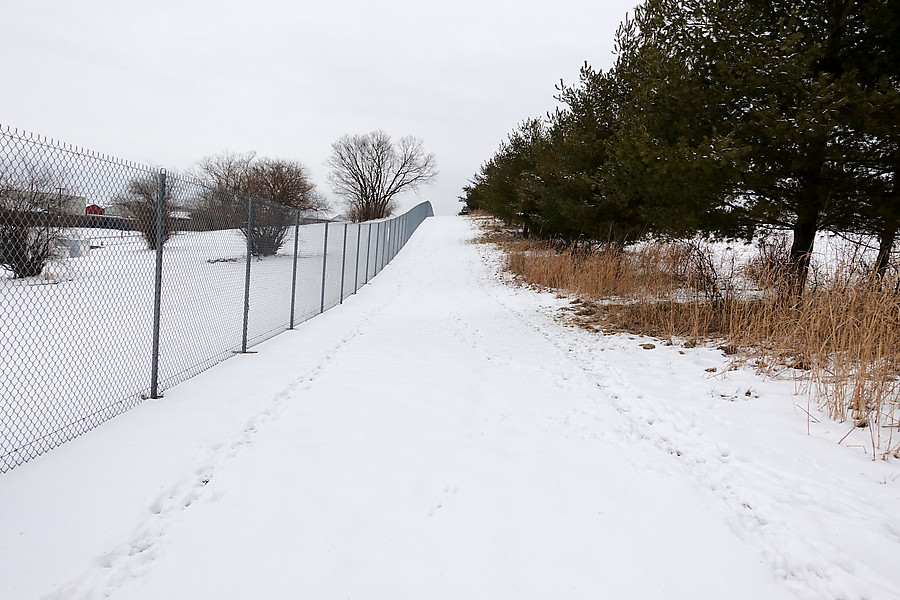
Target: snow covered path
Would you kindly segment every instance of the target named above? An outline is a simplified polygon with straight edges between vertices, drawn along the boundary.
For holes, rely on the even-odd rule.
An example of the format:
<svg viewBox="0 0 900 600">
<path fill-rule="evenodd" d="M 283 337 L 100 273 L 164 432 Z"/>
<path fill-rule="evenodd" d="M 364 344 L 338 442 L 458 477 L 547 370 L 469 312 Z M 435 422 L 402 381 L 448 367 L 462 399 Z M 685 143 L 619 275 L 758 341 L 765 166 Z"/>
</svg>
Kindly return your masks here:
<svg viewBox="0 0 900 600">
<path fill-rule="evenodd" d="M 622 336 L 599 336 L 565 327 L 552 318 L 563 300 L 500 283 L 493 251 L 468 242 L 474 234 L 465 218 L 428 219 L 384 273 L 343 305 L 258 347 L 258 354 L 235 357 L 0 479 L 0 598 L 120 598 L 124 599 L 281 598 L 900 598 L 900 511 L 900 468 L 836 443 L 847 430 L 842 424 L 808 423 L 788 382 L 765 381 L 745 370 L 714 377 L 706 369 L 727 364 L 720 352 L 711 349 L 641 348 L 643 340 Z"/>
</svg>

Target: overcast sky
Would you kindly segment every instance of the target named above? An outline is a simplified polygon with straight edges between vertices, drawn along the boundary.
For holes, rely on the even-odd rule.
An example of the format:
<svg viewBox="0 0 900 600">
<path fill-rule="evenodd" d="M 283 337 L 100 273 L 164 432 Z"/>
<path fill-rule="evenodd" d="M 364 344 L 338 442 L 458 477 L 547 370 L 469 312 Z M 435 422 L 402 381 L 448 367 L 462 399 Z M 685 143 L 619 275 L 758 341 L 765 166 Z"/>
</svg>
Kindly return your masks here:
<svg viewBox="0 0 900 600">
<path fill-rule="evenodd" d="M 438 214 L 455 214 L 461 189 L 510 131 L 526 118 L 543 115 L 554 107 L 554 85 L 561 79 L 573 83 L 584 60 L 603 70 L 613 65 L 613 39 L 618 24 L 637 2 L 633 0 L 543 0 L 430 0 L 371 3 L 345 0 L 306 1 L 160 0 L 150 3 L 121 0 L 6 0 L 3 5 L 4 28 L 0 40 L 5 76 L 0 92 L 0 123 L 124 159 L 184 170 L 202 157 L 228 150 L 298 160 L 309 166 L 319 187 L 337 206 L 338 200 L 327 187 L 325 164 L 332 143 L 342 135 L 382 129 L 396 139 L 405 135 L 418 136 L 436 157 L 440 173 L 437 183 L 400 201 L 406 207 L 428 198 Z"/>
</svg>

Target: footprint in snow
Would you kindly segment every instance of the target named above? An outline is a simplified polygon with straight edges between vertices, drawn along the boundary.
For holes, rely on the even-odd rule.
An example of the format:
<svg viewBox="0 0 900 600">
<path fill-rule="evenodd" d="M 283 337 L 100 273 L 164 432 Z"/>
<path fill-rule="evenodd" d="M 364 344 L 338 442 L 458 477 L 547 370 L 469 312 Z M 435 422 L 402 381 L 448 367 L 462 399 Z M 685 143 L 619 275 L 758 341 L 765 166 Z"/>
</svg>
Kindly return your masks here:
<svg viewBox="0 0 900 600">
<path fill-rule="evenodd" d="M 434 516 L 437 510 L 442 509 L 447 500 L 458 492 L 458 487 L 455 485 L 446 485 L 443 490 L 443 496 L 439 502 L 429 510 L 428 515 L 430 517 Z"/>
</svg>

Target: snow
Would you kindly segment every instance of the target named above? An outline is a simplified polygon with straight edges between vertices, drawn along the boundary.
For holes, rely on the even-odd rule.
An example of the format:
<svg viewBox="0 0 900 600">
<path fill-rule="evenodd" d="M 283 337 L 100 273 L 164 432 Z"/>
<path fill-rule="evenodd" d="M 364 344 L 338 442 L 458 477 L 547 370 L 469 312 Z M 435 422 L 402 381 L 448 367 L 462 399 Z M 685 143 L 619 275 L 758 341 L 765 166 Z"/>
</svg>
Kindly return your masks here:
<svg viewBox="0 0 900 600">
<path fill-rule="evenodd" d="M 730 359 L 714 348 L 681 348 L 630 335 L 602 336 L 566 326 L 558 317 L 567 300 L 505 282 L 495 249 L 472 243 L 473 227 L 464 217 L 428 218 L 385 271 L 342 305 L 211 369 L 0 478 L 0 598 L 598 598 L 899 599 L 900 469 L 895 461 L 872 460 L 863 431 L 847 434 L 847 425 L 827 421 L 787 381 L 764 379 L 747 370 L 727 370 Z"/>
<path fill-rule="evenodd" d="M 50 280 L 0 279 L 0 399 L 0 464 L 1 472 L 92 427 L 138 403 L 149 391 L 151 363 L 155 257 L 138 234 L 113 230 L 69 230 L 68 235 L 89 240 L 93 248 L 86 256 L 54 262 L 47 271 Z M 236 230 L 178 233 L 164 247 L 159 384 L 163 390 L 233 355 L 242 348 L 246 238 Z M 377 241 L 384 238 L 371 225 L 335 224 L 329 225 L 328 260 L 323 264 L 325 224 L 312 224 L 299 227 L 294 322 L 299 323 L 339 303 L 382 266 L 384 250 L 376 254 Z M 251 261 L 248 336 L 250 346 L 283 332 L 290 324 L 294 234 L 292 228 L 277 255 Z M 342 262 L 344 233 L 348 233 L 346 259 Z M 326 290 L 322 293 L 323 266 L 326 270 Z M 20 390 L 28 390 L 27 407 L 24 402 Z"/>
</svg>

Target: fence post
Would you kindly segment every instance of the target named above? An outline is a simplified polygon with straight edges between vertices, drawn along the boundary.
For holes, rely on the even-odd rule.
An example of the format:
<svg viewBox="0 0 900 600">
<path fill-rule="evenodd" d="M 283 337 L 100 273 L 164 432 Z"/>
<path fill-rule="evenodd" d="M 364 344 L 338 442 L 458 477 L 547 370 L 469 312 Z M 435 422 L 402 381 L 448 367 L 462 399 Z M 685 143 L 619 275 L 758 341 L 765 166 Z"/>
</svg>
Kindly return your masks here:
<svg viewBox="0 0 900 600">
<path fill-rule="evenodd" d="M 358 291 L 359 287 L 358 281 L 359 269 L 359 260 L 361 237 L 361 224 L 357 222 L 357 239 L 355 261 L 356 266 L 355 271 L 354 290 L 354 294 Z"/>
<path fill-rule="evenodd" d="M 387 247 L 387 235 L 388 231 L 384 231 L 382 235 L 381 242 L 381 269 L 380 267 L 379 272 L 384 268 L 387 263 L 386 257 Z M 383 229 L 388 229 L 389 227 L 387 221 L 383 222 Z"/>
<path fill-rule="evenodd" d="M 379 250 L 381 243 L 381 222 L 377 222 L 376 225 L 375 258 L 374 256 L 373 273 L 373 277 L 378 274 L 379 254 Z"/>
<path fill-rule="evenodd" d="M 389 264 L 395 255 L 395 248 L 394 244 L 395 236 L 395 217 L 389 223 L 388 249 L 387 255 Z"/>
<path fill-rule="evenodd" d="M 164 229 L 166 180 L 166 171 L 162 169 L 158 173 L 156 228 L 156 253 L 154 299 L 151 368 L 150 398 L 159 398 L 158 387 L 159 363 L 160 330 L 161 318 L 161 297 Z"/>
<path fill-rule="evenodd" d="M 392 227 L 390 221 L 385 221 L 385 233 L 383 242 L 382 265 L 382 270 L 390 262 L 391 258 L 390 252 L 391 246 Z"/>
<path fill-rule="evenodd" d="M 395 234 L 394 219 L 388 222 L 388 234 L 386 242 L 387 248 L 386 255 L 386 264 L 390 263 L 394 256 L 393 248 L 394 232 Z"/>
<path fill-rule="evenodd" d="M 400 216 L 395 218 L 394 229 L 395 229 L 393 237 L 393 248 L 394 246 L 393 254 L 394 258 L 399 252 L 399 243 L 400 235 L 399 237 L 401 222 L 402 224 L 402 216 Z"/>
<path fill-rule="evenodd" d="M 390 221 L 385 221 L 384 226 L 385 230 L 383 238 L 382 266 L 382 270 L 390 261 L 390 249 L 391 229 L 391 225 Z"/>
<path fill-rule="evenodd" d="M 296 285 L 296 279 L 298 255 L 298 249 L 299 227 L 300 215 L 299 211 L 295 211 L 294 251 L 293 258 L 292 278 L 289 329 L 294 329 Z"/>
<path fill-rule="evenodd" d="M 325 221 L 324 240 L 323 264 L 322 273 L 321 299 L 320 310 L 320 314 L 324 312 L 325 298 L 326 272 L 328 241 L 328 228 L 329 222 Z"/>
<path fill-rule="evenodd" d="M 369 267 L 371 256 L 371 235 L 372 223 L 370 222 L 368 223 L 367 242 L 366 269 L 365 274 L 365 282 L 368 283 L 369 279 Z"/>
<path fill-rule="evenodd" d="M 249 196 L 248 206 L 247 237 L 245 276 L 244 311 L 243 316 L 242 345 L 241 353 L 247 353 L 248 335 L 249 309 L 250 280 L 251 270 L 252 244 L 253 218 L 253 197 Z"/>
<path fill-rule="evenodd" d="M 345 278 L 346 256 L 347 232 L 348 223 L 345 223 L 344 226 L 343 236 L 342 253 L 341 274 L 340 297 L 340 304 L 342 304 L 344 297 Z"/>
</svg>

